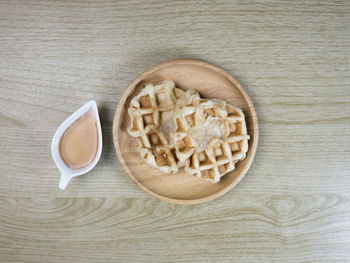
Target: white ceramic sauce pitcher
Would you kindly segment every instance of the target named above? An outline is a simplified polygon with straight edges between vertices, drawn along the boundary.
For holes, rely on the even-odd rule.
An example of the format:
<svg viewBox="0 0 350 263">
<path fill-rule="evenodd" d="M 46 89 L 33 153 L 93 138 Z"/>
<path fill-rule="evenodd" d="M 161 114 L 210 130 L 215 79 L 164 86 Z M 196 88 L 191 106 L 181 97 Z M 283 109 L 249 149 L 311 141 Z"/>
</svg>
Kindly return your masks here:
<svg viewBox="0 0 350 263">
<path fill-rule="evenodd" d="M 100 158 L 102 151 L 102 133 L 99 115 L 97 105 L 95 101 L 91 100 L 84 105 L 70 116 L 60 125 L 55 134 L 52 141 L 51 147 L 51 151 L 53 159 L 59 170 L 61 174 L 59 185 L 59 189 L 65 189 L 72 178 L 86 173 L 95 167 Z M 66 130 L 69 127 L 78 119 L 90 110 L 94 113 L 94 118 L 95 116 L 98 135 L 98 144 L 97 151 L 95 157 L 91 163 L 84 167 L 79 169 L 73 169 L 68 167 L 62 159 L 60 153 L 59 148 L 60 140 L 63 134 Z"/>
</svg>

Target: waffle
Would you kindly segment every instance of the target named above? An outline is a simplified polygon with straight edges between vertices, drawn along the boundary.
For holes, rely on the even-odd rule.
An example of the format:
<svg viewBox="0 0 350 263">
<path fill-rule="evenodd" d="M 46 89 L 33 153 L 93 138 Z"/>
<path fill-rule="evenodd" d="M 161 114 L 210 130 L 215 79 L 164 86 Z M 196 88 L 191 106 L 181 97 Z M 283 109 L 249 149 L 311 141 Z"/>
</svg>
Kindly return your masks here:
<svg viewBox="0 0 350 263">
<path fill-rule="evenodd" d="M 175 87 L 174 81 L 167 80 L 158 85 L 147 84 L 140 94 L 134 97 L 128 110 L 132 122 L 127 132 L 137 140 L 141 158 L 151 165 L 167 173 L 175 173 L 183 168 L 186 173 L 215 183 L 220 181 L 221 176 L 235 169 L 235 164 L 245 158 L 248 147 L 248 136 L 243 112 L 238 108 L 232 106 L 221 100 L 210 100 L 201 98 L 196 90 L 184 91 Z"/>
<path fill-rule="evenodd" d="M 139 147 L 140 156 L 144 161 L 157 168 L 167 173 L 174 173 L 178 171 L 178 165 L 174 153 L 174 148 L 170 146 L 169 141 L 170 141 L 169 134 L 171 130 L 176 127 L 172 122 L 172 116 L 175 108 L 181 108 L 185 103 L 186 93 L 180 89 L 175 88 L 175 85 L 173 81 L 164 81 L 162 84 L 154 86 L 153 84 L 147 84 L 140 94 L 132 99 L 128 111 L 131 121 L 131 125 L 128 129 L 128 132 L 131 136 L 136 137 Z"/>
</svg>

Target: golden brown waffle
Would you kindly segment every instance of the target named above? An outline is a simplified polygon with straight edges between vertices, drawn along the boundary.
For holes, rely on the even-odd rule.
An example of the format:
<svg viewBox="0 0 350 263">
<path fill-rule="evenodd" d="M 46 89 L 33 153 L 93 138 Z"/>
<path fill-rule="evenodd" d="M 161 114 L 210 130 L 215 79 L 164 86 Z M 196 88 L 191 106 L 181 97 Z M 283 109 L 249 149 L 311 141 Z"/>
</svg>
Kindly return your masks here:
<svg viewBox="0 0 350 263">
<path fill-rule="evenodd" d="M 166 129 L 171 129 L 172 117 L 172 113 L 176 106 L 181 107 L 185 102 L 185 92 L 179 89 L 175 89 L 175 85 L 173 81 L 164 81 L 162 84 L 154 86 L 153 84 L 147 84 L 140 94 L 132 99 L 128 112 L 131 119 L 131 125 L 128 129 L 128 133 L 137 139 L 139 145 L 139 149 L 142 159 L 153 166 L 167 173 L 178 171 L 178 166 L 174 156 L 173 148 L 170 145 L 165 133 L 168 137 L 169 131 L 163 131 Z"/>
<path fill-rule="evenodd" d="M 185 163 L 185 171 L 190 174 L 214 182 L 218 182 L 223 175 L 235 169 L 235 163 L 245 158 L 248 147 L 248 143 L 249 135 L 247 135 L 246 125 L 243 112 L 239 109 L 227 104 L 221 100 L 211 100 L 201 99 L 197 92 L 191 91 L 187 105 L 183 107 L 181 111 L 177 111 L 175 118 L 177 126 L 177 130 L 173 136 L 177 159 Z"/>
<path fill-rule="evenodd" d="M 248 147 L 248 138 L 246 126 L 243 112 L 221 100 L 209 100 L 200 98 L 198 92 L 191 90 L 185 92 L 176 88 L 174 82 L 168 80 L 157 86 L 149 84 L 142 90 L 140 94 L 133 98 L 128 112 L 131 118 L 131 125 L 128 129 L 129 134 L 137 139 L 139 146 L 139 151 L 142 159 L 153 166 L 167 173 L 176 173 L 182 166 L 187 173 L 212 182 L 218 182 L 221 176 L 233 170 L 236 162 L 245 158 Z"/>
</svg>

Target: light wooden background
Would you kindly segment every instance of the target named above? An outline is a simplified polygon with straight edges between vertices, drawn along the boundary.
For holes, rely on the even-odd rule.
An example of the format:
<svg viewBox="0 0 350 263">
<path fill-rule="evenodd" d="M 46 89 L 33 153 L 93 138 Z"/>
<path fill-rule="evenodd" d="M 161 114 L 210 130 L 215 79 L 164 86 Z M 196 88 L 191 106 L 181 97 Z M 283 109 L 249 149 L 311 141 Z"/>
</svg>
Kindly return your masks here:
<svg viewBox="0 0 350 263">
<path fill-rule="evenodd" d="M 245 1 L 190 1 L 172 2 L 91 0 L 87 1 L 24 1 L 0 0 L 0 262 L 276 262 L 350 262 L 350 1 L 258 1 L 249 3 Z M 256 157 L 250 170 L 237 187 L 217 200 L 195 206 L 178 206 L 159 201 L 147 195 L 135 186 L 121 168 L 114 151 L 111 132 L 114 112 L 121 94 L 135 77 L 149 67 L 163 61 L 179 58 L 191 58 L 204 60 L 222 67 L 235 76 L 247 90 L 256 106 L 260 127 L 260 139 Z M 50 141 L 57 127 L 71 113 L 91 98 L 99 104 L 103 128 L 104 146 L 102 158 L 96 168 L 87 175 L 74 179 L 65 191 L 58 190 L 59 174 L 50 156 Z"/>
</svg>

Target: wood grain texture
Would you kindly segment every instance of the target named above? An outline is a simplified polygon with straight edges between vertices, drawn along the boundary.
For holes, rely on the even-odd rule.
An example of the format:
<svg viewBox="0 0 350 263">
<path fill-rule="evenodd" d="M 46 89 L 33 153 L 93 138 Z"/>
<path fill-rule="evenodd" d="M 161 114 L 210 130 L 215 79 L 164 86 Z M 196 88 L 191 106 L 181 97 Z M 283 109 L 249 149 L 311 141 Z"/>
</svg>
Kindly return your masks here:
<svg viewBox="0 0 350 263">
<path fill-rule="evenodd" d="M 282 262 L 350 262 L 350 35 L 349 20 L 350 5 L 348 1 L 207 1 L 158 1 L 20 1 L 1 0 L 0 5 L 0 257 L 0 262 Z M 135 77 L 149 67 L 164 61 L 182 58 L 201 59 L 222 67 L 237 78 L 253 100 L 259 121 L 260 139 L 256 157 L 247 175 L 232 191 L 209 203 L 186 207 L 173 205 L 156 200 L 137 188 L 123 171 L 115 155 L 112 140 L 112 122 L 115 109 L 122 93 Z M 66 191 L 58 191 L 59 174 L 50 156 L 50 143 L 55 130 L 63 120 L 89 99 L 95 99 L 99 105 L 104 136 L 104 148 L 101 161 L 89 174 L 73 179 Z"/>
</svg>

